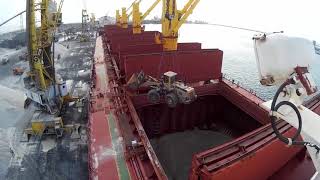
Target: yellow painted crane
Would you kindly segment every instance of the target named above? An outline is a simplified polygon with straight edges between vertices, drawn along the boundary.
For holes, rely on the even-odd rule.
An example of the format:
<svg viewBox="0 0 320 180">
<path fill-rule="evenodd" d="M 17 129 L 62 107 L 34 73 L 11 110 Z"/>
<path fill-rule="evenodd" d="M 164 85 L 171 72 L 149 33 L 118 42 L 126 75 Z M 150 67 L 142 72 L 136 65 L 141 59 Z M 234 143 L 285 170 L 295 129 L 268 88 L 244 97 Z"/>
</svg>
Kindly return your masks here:
<svg viewBox="0 0 320 180">
<path fill-rule="evenodd" d="M 118 10 L 116 10 L 116 25 L 119 27 L 121 27 L 121 20 L 120 11 Z"/>
<path fill-rule="evenodd" d="M 122 9 L 121 21 L 120 22 L 122 28 L 128 28 L 128 17 L 129 19 L 127 12 L 127 10 L 124 6 Z"/>
<path fill-rule="evenodd" d="M 26 0 L 26 31 L 28 55 L 27 58 L 30 67 L 30 71 L 24 81 L 25 87 L 27 90 L 26 94 L 29 102 L 34 102 L 44 108 L 48 112 L 52 114 L 59 112 L 63 102 L 63 98 L 68 95 L 65 82 L 62 81 L 56 78 L 54 63 L 54 48 L 53 44 L 54 40 L 54 32 L 56 31 L 56 27 L 60 25 L 62 20 L 61 7 L 62 9 L 63 0 L 60 1 L 58 10 L 56 10 L 56 6 L 48 5 L 53 1 L 45 0 Z M 41 18 L 40 27 L 37 27 L 36 22 L 36 12 L 40 11 Z"/>
<path fill-rule="evenodd" d="M 140 4 L 139 3 L 143 0 L 134 0 L 134 2 L 129 6 L 130 7 L 126 9 L 127 13 L 131 8 L 133 8 L 133 5 L 136 3 Z M 128 15 L 128 18 L 130 18 L 133 13 L 133 9 L 132 10 Z"/>
<path fill-rule="evenodd" d="M 134 3 L 139 3 L 142 1 L 140 0 L 134 0 L 134 2 L 127 8 L 123 7 L 121 10 L 121 14 L 120 16 L 120 11 L 118 10 L 116 10 L 116 23 L 118 27 L 127 28 L 128 28 L 128 21 L 132 14 L 133 14 L 133 9 L 128 15 L 127 12 L 133 7 Z"/>
<path fill-rule="evenodd" d="M 133 3 L 132 9 L 133 19 L 133 34 L 140 34 L 142 30 L 142 23 L 143 21 L 151 12 L 159 3 L 162 0 L 157 0 L 150 6 L 147 11 L 143 14 L 140 13 L 139 6 L 140 2 Z"/>
<path fill-rule="evenodd" d="M 162 0 L 163 2 L 162 19 L 162 41 L 163 47 L 165 51 L 170 51 L 177 50 L 178 32 L 180 28 L 186 21 L 189 16 L 193 11 L 197 5 L 200 1 L 201 0 L 189 0 L 182 10 L 177 10 L 177 7 L 176 0 Z"/>
</svg>

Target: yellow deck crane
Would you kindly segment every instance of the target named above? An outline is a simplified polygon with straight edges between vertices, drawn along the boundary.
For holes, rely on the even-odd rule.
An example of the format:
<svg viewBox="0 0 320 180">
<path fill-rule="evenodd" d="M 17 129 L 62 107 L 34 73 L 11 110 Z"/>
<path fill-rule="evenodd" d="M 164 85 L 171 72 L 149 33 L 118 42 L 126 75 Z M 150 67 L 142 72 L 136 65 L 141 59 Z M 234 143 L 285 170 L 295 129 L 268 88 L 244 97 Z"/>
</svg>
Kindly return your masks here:
<svg viewBox="0 0 320 180">
<path fill-rule="evenodd" d="M 121 20 L 120 11 L 118 10 L 116 10 L 116 25 L 119 27 L 121 27 Z"/>
<path fill-rule="evenodd" d="M 177 10 L 177 7 L 176 0 L 162 0 L 163 1 L 162 20 L 162 41 L 163 47 L 165 51 L 170 51 L 177 50 L 178 32 L 180 28 L 186 21 L 189 16 L 193 11 L 199 2 L 201 0 L 189 0 L 182 10 Z"/>
<path fill-rule="evenodd" d="M 127 10 L 124 6 L 122 9 L 121 21 L 120 22 L 122 28 L 128 28 L 128 20 L 130 16 L 127 14 Z"/>
<path fill-rule="evenodd" d="M 48 0 L 26 0 L 26 31 L 28 55 L 27 57 L 30 67 L 30 71 L 24 81 L 25 87 L 27 91 L 26 95 L 27 97 L 26 103 L 33 103 L 42 108 L 36 113 L 37 117 L 32 119 L 31 124 L 32 128 L 29 130 L 30 134 L 43 134 L 45 129 L 52 128 L 54 132 L 63 129 L 61 117 L 58 117 L 62 106 L 70 97 L 68 93 L 66 83 L 62 81 L 62 79 L 56 77 L 54 63 L 54 34 L 57 27 L 61 24 L 62 20 L 61 7 L 62 9 L 63 0 L 61 0 L 58 9 L 56 9 L 56 4 Z M 41 16 L 40 26 L 36 24 L 36 14 L 40 11 Z"/>
<path fill-rule="evenodd" d="M 133 34 L 140 34 L 142 30 L 142 23 L 143 21 L 151 12 L 159 3 L 162 0 L 156 0 L 147 11 L 143 14 L 140 13 L 139 6 L 140 2 L 134 2 L 132 8 L 132 13 L 133 19 L 132 17 L 133 25 Z"/>
<path fill-rule="evenodd" d="M 142 1 L 140 0 L 136 0 L 127 8 L 123 7 L 121 10 L 121 14 L 120 16 L 120 11 L 118 10 L 116 10 L 116 22 L 117 26 L 124 28 L 128 28 L 128 21 L 132 14 L 133 14 L 133 9 L 128 15 L 127 12 L 133 7 L 134 3 L 139 3 Z"/>
</svg>

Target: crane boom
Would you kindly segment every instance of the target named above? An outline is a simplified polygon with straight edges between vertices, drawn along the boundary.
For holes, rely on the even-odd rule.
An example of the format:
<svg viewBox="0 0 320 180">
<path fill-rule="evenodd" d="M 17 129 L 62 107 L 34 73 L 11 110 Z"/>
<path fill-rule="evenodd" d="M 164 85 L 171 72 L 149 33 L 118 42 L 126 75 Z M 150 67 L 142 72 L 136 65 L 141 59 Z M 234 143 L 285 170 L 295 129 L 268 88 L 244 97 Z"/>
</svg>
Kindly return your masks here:
<svg viewBox="0 0 320 180">
<path fill-rule="evenodd" d="M 22 14 L 26 12 L 25 10 L 21 12 L 12 17 L 0 24 L 0 27 L 4 25 L 12 20 Z"/>
<path fill-rule="evenodd" d="M 136 0 L 130 5 L 129 9 L 128 7 L 126 11 L 128 12 L 132 6 L 132 9 L 133 7 L 133 5 L 136 3 L 140 4 L 139 3 L 143 0 Z M 132 10 L 128 15 L 128 18 L 130 18 L 133 13 L 133 9 Z"/>
<path fill-rule="evenodd" d="M 188 7 L 187 5 L 186 10 L 181 11 L 182 13 L 181 12 L 181 17 L 178 18 L 180 19 L 178 24 L 177 25 L 174 29 L 173 31 L 175 32 L 179 32 L 178 31 L 182 25 L 182 24 L 186 22 L 187 18 L 190 16 L 197 5 L 200 1 L 201 0 L 194 0 L 193 2 L 189 4 L 189 2 L 191 2 L 190 0 L 188 3 Z"/>
<path fill-rule="evenodd" d="M 121 14 L 120 16 L 120 11 L 118 10 L 116 10 L 116 24 L 118 27 L 127 28 L 128 28 L 128 22 L 130 17 L 133 13 L 134 10 L 132 8 L 132 10 L 128 15 L 127 13 L 131 8 L 132 7 L 133 7 L 135 3 L 139 3 L 142 1 L 140 0 L 134 0 L 134 2 L 127 8 L 123 7 L 121 10 Z"/>
<path fill-rule="evenodd" d="M 183 14 L 187 12 L 188 8 L 190 8 L 190 7 L 193 2 L 192 0 L 191 0 L 187 2 L 187 5 L 186 3 L 184 7 L 180 12 L 180 14 Z"/>
<path fill-rule="evenodd" d="M 149 7 L 147 11 L 141 16 L 141 14 L 139 8 L 139 3 L 134 3 L 133 8 L 133 34 L 140 34 L 142 31 L 142 23 L 143 21 L 150 13 L 159 3 L 162 0 L 157 0 L 151 5 L 153 6 Z"/>
<path fill-rule="evenodd" d="M 151 13 L 154 8 L 158 5 L 161 0 L 156 0 L 148 10 L 142 15 L 141 20 L 142 21 Z"/>
<path fill-rule="evenodd" d="M 200 1 L 201 0 L 189 0 L 182 10 L 181 11 L 177 10 L 176 0 L 163 0 L 162 24 L 162 34 L 163 36 L 162 43 L 165 51 L 167 51 L 177 50 L 177 48 L 178 32 L 182 25 L 183 24 L 185 23 L 187 19 L 193 11 Z"/>
</svg>

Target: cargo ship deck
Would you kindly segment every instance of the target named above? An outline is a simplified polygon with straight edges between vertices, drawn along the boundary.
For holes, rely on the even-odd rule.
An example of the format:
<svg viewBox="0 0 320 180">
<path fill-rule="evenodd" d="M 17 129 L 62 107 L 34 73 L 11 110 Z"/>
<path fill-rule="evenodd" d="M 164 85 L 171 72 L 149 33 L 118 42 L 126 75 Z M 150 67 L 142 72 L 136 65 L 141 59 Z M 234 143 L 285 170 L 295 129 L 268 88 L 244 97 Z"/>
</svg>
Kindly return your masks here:
<svg viewBox="0 0 320 180">
<path fill-rule="evenodd" d="M 89 119 L 89 167 L 91 179 L 214 179 L 306 179 L 311 177 L 315 171 L 313 164 L 305 148 L 299 147 L 289 148 L 280 142 L 274 134 L 269 122 L 268 112 L 261 107 L 263 100 L 257 97 L 254 93 L 243 88 L 232 81 L 225 79 L 221 73 L 222 57 L 222 50 L 202 50 L 199 43 L 184 44 L 180 45 L 181 49 L 176 52 L 162 52 L 161 48 L 154 44 L 148 45 L 152 38 L 146 39 L 131 34 L 127 31 L 123 32 L 132 37 L 132 45 L 125 44 L 126 38 L 119 36 L 120 32 L 112 31 L 114 27 L 110 25 L 105 27 L 100 37 L 97 38 L 92 73 L 92 80 Z M 153 104 L 148 101 L 147 95 L 143 92 L 133 93 L 129 92 L 124 88 L 124 84 L 130 75 L 141 68 L 151 74 L 161 60 L 171 58 L 171 62 L 163 62 L 167 67 L 159 71 L 171 69 L 191 74 L 186 78 L 195 89 L 198 96 L 196 101 L 188 105 L 179 105 L 173 109 L 168 107 L 164 102 Z M 284 122 L 279 122 L 277 126 L 284 135 L 291 136 L 296 130 Z M 306 106 L 319 114 L 320 110 L 319 97 L 307 102 Z M 205 69 L 200 70 L 204 61 L 208 61 L 212 68 L 207 73 Z M 200 67 L 187 68 L 196 60 L 200 63 Z M 145 32 L 144 36 L 153 37 L 146 35 L 155 32 Z M 204 53 L 207 58 L 200 59 Z M 179 61 L 180 55 L 185 61 Z M 155 76 L 159 76 L 159 72 L 154 72 Z M 207 75 L 210 79 L 202 78 Z M 140 42 L 134 45 L 135 40 Z"/>
</svg>

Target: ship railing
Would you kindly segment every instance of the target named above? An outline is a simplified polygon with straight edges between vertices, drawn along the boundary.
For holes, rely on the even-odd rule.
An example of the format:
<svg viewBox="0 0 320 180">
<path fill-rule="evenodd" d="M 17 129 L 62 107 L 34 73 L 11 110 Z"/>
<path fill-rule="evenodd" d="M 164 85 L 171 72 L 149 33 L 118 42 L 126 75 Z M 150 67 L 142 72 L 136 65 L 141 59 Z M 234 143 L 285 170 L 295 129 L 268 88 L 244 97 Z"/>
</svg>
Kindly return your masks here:
<svg viewBox="0 0 320 180">
<path fill-rule="evenodd" d="M 236 80 L 229 75 L 228 74 L 222 73 L 222 75 L 223 79 L 224 79 L 230 82 L 238 87 L 240 87 L 251 94 L 265 101 L 265 99 L 258 94 L 255 90 L 249 87 L 243 83 L 237 80 Z"/>
</svg>

